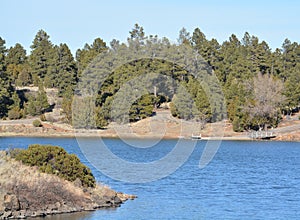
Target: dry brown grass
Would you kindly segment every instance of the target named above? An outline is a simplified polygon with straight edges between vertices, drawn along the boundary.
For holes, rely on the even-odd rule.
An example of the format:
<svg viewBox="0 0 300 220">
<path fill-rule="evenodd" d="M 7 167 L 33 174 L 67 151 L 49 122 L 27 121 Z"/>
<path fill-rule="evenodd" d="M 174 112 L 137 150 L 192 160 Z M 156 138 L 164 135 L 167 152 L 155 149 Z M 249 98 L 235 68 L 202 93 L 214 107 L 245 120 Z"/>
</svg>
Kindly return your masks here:
<svg viewBox="0 0 300 220">
<path fill-rule="evenodd" d="M 14 194 L 19 198 L 21 205 L 25 207 L 29 205 L 36 208 L 42 205 L 46 205 L 53 203 L 59 202 L 63 199 L 67 199 L 71 201 L 77 199 L 86 197 L 82 189 L 69 182 L 62 179 L 56 176 L 43 173 L 39 172 L 38 167 L 32 167 L 26 166 L 21 163 L 10 158 L 2 153 L 0 160 L 1 165 L 0 168 L 0 179 L 1 191 L 2 195 L 7 194 Z M 22 204 L 23 199 L 28 201 L 31 204 Z"/>
</svg>

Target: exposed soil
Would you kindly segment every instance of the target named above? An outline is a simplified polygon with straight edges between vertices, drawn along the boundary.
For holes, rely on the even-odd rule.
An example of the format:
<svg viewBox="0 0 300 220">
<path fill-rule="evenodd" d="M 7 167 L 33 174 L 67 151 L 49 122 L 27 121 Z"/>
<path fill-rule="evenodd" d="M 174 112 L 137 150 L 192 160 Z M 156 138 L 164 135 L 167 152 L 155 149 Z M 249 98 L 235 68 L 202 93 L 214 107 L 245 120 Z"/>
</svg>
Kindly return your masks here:
<svg viewBox="0 0 300 220">
<path fill-rule="evenodd" d="M 43 127 L 37 128 L 33 127 L 32 124 L 33 119 L 26 119 L 11 121 L 8 120 L 0 121 L 0 136 L 56 136 L 60 137 L 89 136 L 132 138 L 162 138 L 166 139 L 187 138 L 191 138 L 192 135 L 197 135 L 201 134 L 203 139 L 212 139 L 237 140 L 251 140 L 247 132 L 234 132 L 232 128 L 232 124 L 227 121 L 202 125 L 198 122 L 189 122 L 172 117 L 169 110 L 158 110 L 155 116 L 133 123 L 125 125 L 119 125 L 115 123 L 110 124 L 107 129 L 99 130 L 74 129 L 69 125 L 57 122 L 43 122 Z M 299 113 L 291 117 L 285 117 L 278 128 L 272 129 L 271 130 L 276 136 L 275 140 L 300 141 L 300 126 Z"/>
</svg>

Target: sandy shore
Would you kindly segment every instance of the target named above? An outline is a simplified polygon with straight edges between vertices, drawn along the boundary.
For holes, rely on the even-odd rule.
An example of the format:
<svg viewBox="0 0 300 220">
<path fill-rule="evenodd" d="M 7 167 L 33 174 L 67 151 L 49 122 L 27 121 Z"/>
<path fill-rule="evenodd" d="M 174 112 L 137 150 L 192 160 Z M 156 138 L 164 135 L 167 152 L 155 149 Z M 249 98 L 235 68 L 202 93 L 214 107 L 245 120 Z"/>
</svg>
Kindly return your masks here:
<svg viewBox="0 0 300 220">
<path fill-rule="evenodd" d="M 187 136 L 185 137 L 181 137 L 169 135 L 159 136 L 154 136 L 150 134 L 139 135 L 135 134 L 129 135 L 130 134 L 124 135 L 125 134 L 120 135 L 110 132 L 97 131 L 93 130 L 87 130 L 83 132 L 82 131 L 56 132 L 28 132 L 30 133 L 24 132 L 23 133 L 17 132 L 1 132 L 0 137 L 43 137 L 48 138 L 46 137 L 57 138 L 75 138 L 79 137 L 84 138 L 105 138 L 136 139 L 178 139 L 182 138 L 186 139 L 190 139 L 192 138 Z M 214 137 L 202 136 L 200 140 L 211 140 L 234 141 L 247 141 L 260 140 L 258 139 L 253 139 L 248 136 L 247 137 L 247 133 L 243 134 L 238 133 L 237 135 L 233 136 Z M 272 139 L 272 141 L 300 141 L 300 139 L 295 138 L 291 138 L 290 136 L 281 136 L 277 138 Z"/>
<path fill-rule="evenodd" d="M 100 130 L 73 129 L 70 125 L 59 123 L 42 122 L 43 126 L 41 127 L 35 127 L 31 124 L 34 119 L 27 119 L 11 121 L 0 121 L 0 137 L 73 137 L 88 137 L 117 138 L 156 139 L 180 139 L 178 138 L 190 139 L 194 135 L 201 135 L 201 140 L 254 140 L 249 136 L 248 132 L 234 132 L 230 123 L 226 122 L 221 122 L 209 124 L 200 127 L 198 123 L 183 121 L 172 117 L 169 112 L 165 111 L 166 112 L 161 112 L 154 117 L 141 120 L 137 122 L 124 125 L 110 124 L 106 129 Z M 277 141 L 300 141 L 300 120 L 294 120 L 292 121 L 283 121 L 278 128 L 272 130 L 276 137 L 271 139 Z"/>
</svg>

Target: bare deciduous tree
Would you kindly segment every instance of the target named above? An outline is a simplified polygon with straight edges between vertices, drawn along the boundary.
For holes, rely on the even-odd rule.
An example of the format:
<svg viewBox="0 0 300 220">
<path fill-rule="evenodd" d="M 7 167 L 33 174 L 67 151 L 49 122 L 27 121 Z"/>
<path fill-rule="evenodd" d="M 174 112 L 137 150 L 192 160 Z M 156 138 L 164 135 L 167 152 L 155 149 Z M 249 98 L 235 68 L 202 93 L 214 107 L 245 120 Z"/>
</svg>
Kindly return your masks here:
<svg viewBox="0 0 300 220">
<path fill-rule="evenodd" d="M 279 117 L 280 107 L 284 101 L 286 97 L 282 94 L 284 87 L 283 82 L 269 74 L 264 74 L 259 73 L 253 80 L 252 82 L 248 84 L 248 88 L 252 94 L 252 98 L 248 101 L 245 107 L 245 111 L 249 114 L 250 119 L 254 122 L 254 125 L 257 125 L 260 129 L 265 127 L 265 125 L 270 124 Z"/>
</svg>

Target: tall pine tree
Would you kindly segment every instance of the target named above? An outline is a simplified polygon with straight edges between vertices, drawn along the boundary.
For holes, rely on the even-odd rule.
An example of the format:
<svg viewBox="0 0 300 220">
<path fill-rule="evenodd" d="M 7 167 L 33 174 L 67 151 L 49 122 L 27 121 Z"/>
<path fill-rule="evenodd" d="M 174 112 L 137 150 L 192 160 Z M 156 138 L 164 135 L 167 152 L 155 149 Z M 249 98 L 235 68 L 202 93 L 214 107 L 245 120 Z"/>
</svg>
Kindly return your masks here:
<svg viewBox="0 0 300 220">
<path fill-rule="evenodd" d="M 5 61 L 7 66 L 7 71 L 8 77 L 13 81 L 11 82 L 16 82 L 17 78 L 18 78 L 20 73 L 26 71 L 27 73 L 26 69 L 28 69 L 27 58 L 26 54 L 26 50 L 24 48 L 21 44 L 17 43 L 14 47 L 11 47 L 8 51 Z"/>
<path fill-rule="evenodd" d="M 76 52 L 76 58 L 78 70 L 78 75 L 81 76 L 81 74 L 84 70 L 92 61 L 95 57 L 108 49 L 108 48 L 105 42 L 100 38 L 96 38 L 91 45 L 87 44 L 86 43 L 83 49 L 78 49 Z"/>
<path fill-rule="evenodd" d="M 70 50 L 66 44 L 60 44 L 59 46 L 55 46 L 53 51 L 54 53 L 52 58 L 50 62 L 51 64 L 48 70 L 45 84 L 49 85 L 46 87 L 55 87 L 59 89 L 59 95 L 61 95 L 66 91 L 67 87 L 72 87 L 73 89 L 76 84 L 77 80 L 77 69 L 75 61 L 73 56 Z"/>
<path fill-rule="evenodd" d="M 43 30 L 39 30 L 34 39 L 33 43 L 31 46 L 31 50 L 32 48 L 31 54 L 29 58 L 30 68 L 31 66 L 31 72 L 34 79 L 34 84 L 38 86 L 38 79 L 42 79 L 43 80 L 46 76 L 48 72 L 50 64 L 51 64 L 51 59 L 53 56 L 53 45 L 49 39 L 50 38 L 48 34 Z"/>
<path fill-rule="evenodd" d="M 5 58 L 7 50 L 5 44 L 5 40 L 3 40 L 0 36 L 0 118 L 7 116 L 7 113 L 9 109 L 9 107 L 12 103 L 11 97 L 13 92 L 13 88 L 11 85 L 10 79 L 9 79 L 7 75 L 6 70 Z"/>
</svg>

